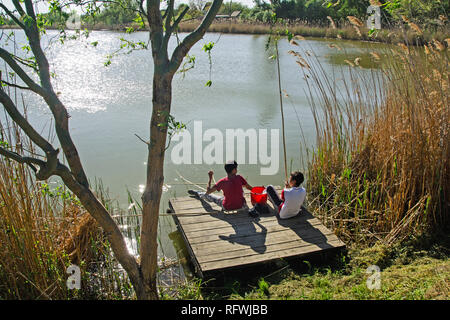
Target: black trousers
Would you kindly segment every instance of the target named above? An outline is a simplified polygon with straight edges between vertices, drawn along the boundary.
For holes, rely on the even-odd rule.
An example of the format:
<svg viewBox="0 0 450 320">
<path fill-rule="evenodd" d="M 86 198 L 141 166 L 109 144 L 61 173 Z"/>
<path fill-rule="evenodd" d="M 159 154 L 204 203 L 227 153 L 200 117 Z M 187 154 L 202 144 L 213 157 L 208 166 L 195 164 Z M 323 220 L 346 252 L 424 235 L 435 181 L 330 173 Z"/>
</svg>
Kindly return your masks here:
<svg viewBox="0 0 450 320">
<path fill-rule="evenodd" d="M 276 207 L 275 209 L 278 209 L 279 205 L 283 204 L 283 200 L 281 199 L 276 191 L 272 185 L 270 185 L 266 187 L 266 191 L 272 202 Z"/>
</svg>

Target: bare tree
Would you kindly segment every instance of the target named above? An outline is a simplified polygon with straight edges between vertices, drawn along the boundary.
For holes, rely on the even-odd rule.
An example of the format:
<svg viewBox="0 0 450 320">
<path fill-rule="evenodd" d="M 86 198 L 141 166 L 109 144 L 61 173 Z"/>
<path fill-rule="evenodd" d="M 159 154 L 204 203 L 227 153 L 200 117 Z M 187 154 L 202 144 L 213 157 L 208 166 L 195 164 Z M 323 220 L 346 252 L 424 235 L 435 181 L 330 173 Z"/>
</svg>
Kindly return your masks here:
<svg viewBox="0 0 450 320">
<path fill-rule="evenodd" d="M 153 106 L 150 124 L 150 139 L 148 143 L 148 152 L 146 185 L 142 198 L 143 209 L 142 214 L 140 261 L 128 252 L 123 235 L 107 210 L 97 198 L 91 189 L 76 147 L 71 137 L 69 127 L 69 117 L 66 106 L 61 102 L 52 85 L 49 63 L 41 44 L 39 20 L 32 0 L 12 0 L 13 8 L 0 3 L 0 13 L 7 16 L 25 32 L 35 63 L 23 59 L 0 47 L 0 57 L 14 72 L 23 81 L 24 85 L 18 85 L 1 78 L 0 102 L 10 117 L 46 156 L 41 158 L 34 155 L 24 156 L 18 154 L 6 147 L 0 146 L 0 155 L 28 165 L 33 169 L 38 180 L 45 180 L 53 176 L 59 176 L 67 187 L 77 196 L 84 207 L 96 220 L 106 233 L 115 257 L 126 271 L 135 290 L 138 299 L 158 299 L 156 276 L 157 276 L 157 230 L 164 175 L 163 167 L 168 131 L 168 123 L 171 119 L 172 79 L 192 46 L 200 40 L 213 21 L 223 1 L 215 0 L 198 27 L 179 42 L 170 56 L 168 50 L 169 40 L 190 8 L 186 7 L 175 17 L 174 0 L 168 0 L 164 11 L 160 6 L 160 0 L 139 0 L 139 14 L 146 19 L 150 35 L 151 51 L 154 65 L 152 102 Z M 17 87 L 23 90 L 28 90 L 43 98 L 51 111 L 54 121 L 55 129 L 63 154 L 67 161 L 67 166 L 59 160 L 60 151 L 35 130 L 20 111 L 4 86 Z M 35 69 L 39 78 L 36 82 L 29 73 Z M 98 1 L 74 1 L 80 5 L 85 5 Z"/>
</svg>

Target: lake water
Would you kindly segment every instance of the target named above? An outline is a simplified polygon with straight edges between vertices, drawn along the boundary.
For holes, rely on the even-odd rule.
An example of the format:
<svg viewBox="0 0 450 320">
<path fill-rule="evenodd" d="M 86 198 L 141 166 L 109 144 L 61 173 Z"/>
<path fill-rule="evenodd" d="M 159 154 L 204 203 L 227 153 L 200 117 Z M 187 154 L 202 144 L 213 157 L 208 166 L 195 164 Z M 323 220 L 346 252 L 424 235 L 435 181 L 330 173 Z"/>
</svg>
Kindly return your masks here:
<svg viewBox="0 0 450 320">
<path fill-rule="evenodd" d="M 116 56 L 111 61 L 111 65 L 105 67 L 106 56 L 120 47 L 120 38 L 148 41 L 148 33 L 135 33 L 130 35 L 106 31 L 94 31 L 87 39 L 70 41 L 63 45 L 55 42 L 46 50 L 55 75 L 54 86 L 70 113 L 70 129 L 86 171 L 92 182 L 96 176 L 109 191 L 110 196 L 118 201 L 123 208 L 128 208 L 127 189 L 138 200 L 143 189 L 145 181 L 147 152 L 146 145 L 135 136 L 148 140 L 152 93 L 152 63 L 151 52 L 145 50 Z M 187 130 L 193 134 L 194 123 L 201 121 L 203 132 L 209 129 L 217 129 L 225 135 L 226 129 L 252 129 L 259 133 L 262 129 L 281 129 L 281 120 L 276 63 L 268 57 L 273 54 L 266 51 L 267 36 L 207 34 L 190 52 L 196 59 L 195 67 L 184 75 L 178 74 L 173 81 L 173 95 L 172 114 L 176 120 L 187 124 Z M 303 164 L 306 156 L 303 146 L 302 129 L 307 146 L 314 146 L 315 128 L 302 71 L 288 51 L 297 49 L 283 39 L 279 46 L 282 86 L 289 96 L 284 98 L 287 144 L 287 154 L 289 170 L 304 170 Z M 161 212 L 166 212 L 169 197 L 186 195 L 187 189 L 193 187 L 184 185 L 176 171 L 180 172 L 185 178 L 197 183 L 207 183 L 207 170 L 214 170 L 217 180 L 225 175 L 222 164 L 174 164 L 171 158 L 172 148 L 178 144 L 174 141 L 166 154 L 164 194 L 161 203 Z M 261 175 L 259 164 L 239 164 L 239 171 L 252 185 L 283 184 L 284 172 L 280 130 L 279 135 L 279 168 L 274 175 Z M 339 60 L 332 57 L 339 52 L 328 46 L 329 42 L 321 40 L 300 41 L 300 46 L 306 47 L 317 55 L 326 73 L 330 75 L 342 69 Z M 25 93 L 29 117 L 34 125 L 46 134 L 50 125 L 50 112 L 42 100 Z M 161 243 L 165 256 L 177 256 L 168 235 L 175 229 L 170 217 L 162 217 L 161 222 Z M 349 53 L 360 54 L 367 50 L 368 44 L 340 41 L 339 45 Z M 207 54 L 202 49 L 203 45 L 211 41 L 215 43 L 212 53 L 211 88 L 204 84 L 210 79 L 210 66 Z M 244 151 L 248 159 L 250 146 L 239 144 L 236 151 Z M 19 49 L 24 42 L 23 34 L 16 32 L 16 41 Z M 57 35 L 55 31 L 49 31 L 43 42 Z M 380 45 L 370 45 L 371 50 L 384 47 Z M 224 153 L 223 161 L 229 160 Z M 89 44 L 97 41 L 96 47 Z M 177 42 L 173 39 L 171 47 Z"/>
</svg>

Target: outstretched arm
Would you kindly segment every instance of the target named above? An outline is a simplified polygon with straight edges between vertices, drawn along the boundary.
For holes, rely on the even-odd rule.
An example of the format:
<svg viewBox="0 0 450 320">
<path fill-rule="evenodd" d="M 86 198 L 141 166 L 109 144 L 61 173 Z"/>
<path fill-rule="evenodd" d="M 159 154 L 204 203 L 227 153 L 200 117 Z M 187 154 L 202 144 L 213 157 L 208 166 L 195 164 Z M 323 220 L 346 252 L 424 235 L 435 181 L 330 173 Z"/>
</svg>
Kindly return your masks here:
<svg viewBox="0 0 450 320">
<path fill-rule="evenodd" d="M 209 188 L 208 186 L 206 193 L 206 194 L 210 194 L 217 191 L 216 187 Z"/>
<path fill-rule="evenodd" d="M 207 188 L 206 194 L 210 194 L 218 190 L 217 189 L 215 186 L 211 188 L 211 182 L 213 178 L 213 171 L 209 171 L 208 173 L 209 179 L 208 183 Z"/>
<path fill-rule="evenodd" d="M 251 191 L 253 188 L 252 186 L 247 183 L 244 187 L 249 190 Z"/>
</svg>

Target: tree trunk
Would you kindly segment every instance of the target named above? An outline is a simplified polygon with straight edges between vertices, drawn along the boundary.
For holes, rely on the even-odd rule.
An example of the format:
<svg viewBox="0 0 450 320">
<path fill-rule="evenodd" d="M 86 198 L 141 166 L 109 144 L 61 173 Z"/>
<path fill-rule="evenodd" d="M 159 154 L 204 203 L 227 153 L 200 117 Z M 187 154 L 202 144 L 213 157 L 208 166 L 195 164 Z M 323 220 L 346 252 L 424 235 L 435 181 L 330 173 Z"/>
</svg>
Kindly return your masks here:
<svg viewBox="0 0 450 320">
<path fill-rule="evenodd" d="M 123 235 L 107 210 L 91 191 L 78 152 L 69 133 L 69 117 L 67 110 L 54 91 L 51 81 L 49 63 L 40 44 L 40 34 L 32 0 L 24 0 L 26 12 L 20 2 L 14 0 L 13 4 L 19 16 L 30 18 L 25 23 L 0 3 L 1 8 L 25 32 L 37 63 L 40 85 L 34 82 L 6 50 L 0 47 L 0 58 L 4 60 L 27 85 L 29 89 L 44 98 L 52 113 L 59 142 L 69 165 L 69 168 L 59 163 L 57 156 L 59 151 L 37 133 L 16 109 L 15 105 L 9 102 L 6 95 L 0 96 L 1 103 L 6 105 L 8 112 L 15 122 L 19 124 L 26 134 L 46 153 L 47 161 L 31 157 L 23 157 L 0 147 L 0 154 L 23 163 L 28 163 L 34 170 L 38 179 L 45 179 L 54 174 L 60 176 L 68 187 L 79 199 L 88 212 L 96 219 L 107 235 L 115 256 L 127 273 L 139 299 L 158 299 L 156 280 L 157 268 L 157 236 L 160 200 L 162 193 L 164 159 L 172 94 L 172 78 L 192 46 L 201 39 L 220 8 L 223 0 L 215 0 L 200 25 L 177 46 L 169 61 L 167 50 L 170 38 L 189 9 L 184 9 L 175 20 L 174 13 L 174 1 L 170 0 L 165 15 L 161 16 L 160 1 L 154 0 L 146 0 L 147 11 L 144 10 L 144 1 L 139 1 L 140 13 L 146 15 L 150 28 L 150 34 L 154 64 L 153 91 L 153 108 L 150 126 L 150 137 L 148 158 L 146 187 L 142 196 L 143 208 L 143 216 L 141 235 L 140 263 L 128 252 Z M 34 166 L 39 165 L 39 172 Z"/>
<path fill-rule="evenodd" d="M 153 105 L 152 116 L 150 126 L 150 135 L 149 150 L 147 164 L 147 174 L 146 187 L 142 196 L 143 212 L 143 218 L 141 231 L 140 250 L 141 268 L 144 284 L 144 289 L 143 296 L 138 296 L 139 299 L 158 299 L 157 282 L 156 283 L 158 253 L 157 238 L 158 224 L 160 201 L 164 179 L 164 162 L 167 134 L 167 123 L 170 112 L 172 93 L 172 75 L 166 70 L 162 71 L 157 67 L 155 62 L 155 71 L 153 81 L 153 97 L 152 101 Z"/>
</svg>

